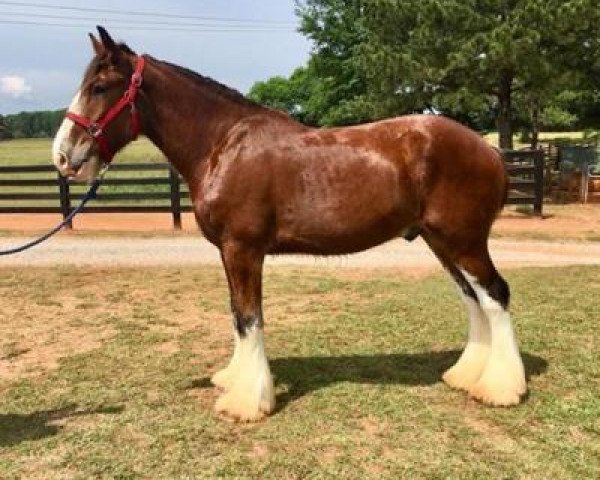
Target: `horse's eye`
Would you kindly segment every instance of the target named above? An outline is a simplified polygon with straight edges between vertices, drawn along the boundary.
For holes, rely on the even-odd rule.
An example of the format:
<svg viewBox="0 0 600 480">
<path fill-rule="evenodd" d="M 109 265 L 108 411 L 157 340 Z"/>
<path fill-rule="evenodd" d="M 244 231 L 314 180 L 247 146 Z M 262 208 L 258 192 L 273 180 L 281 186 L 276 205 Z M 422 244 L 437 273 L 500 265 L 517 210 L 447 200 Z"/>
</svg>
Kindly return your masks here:
<svg viewBox="0 0 600 480">
<path fill-rule="evenodd" d="M 104 85 L 98 84 L 94 85 L 93 86 L 91 92 L 93 96 L 105 94 L 107 90 L 107 87 Z"/>
</svg>

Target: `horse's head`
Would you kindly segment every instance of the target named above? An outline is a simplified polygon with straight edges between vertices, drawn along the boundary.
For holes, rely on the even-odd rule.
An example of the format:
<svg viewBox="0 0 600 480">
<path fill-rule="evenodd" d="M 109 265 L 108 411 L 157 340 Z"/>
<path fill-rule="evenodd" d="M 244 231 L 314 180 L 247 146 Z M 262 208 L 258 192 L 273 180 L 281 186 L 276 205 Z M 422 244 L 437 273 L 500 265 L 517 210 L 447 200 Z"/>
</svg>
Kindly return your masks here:
<svg viewBox="0 0 600 480">
<path fill-rule="evenodd" d="M 107 163 L 112 159 L 112 155 L 128 143 L 137 133 L 139 120 L 134 112 L 135 93 L 131 102 L 127 102 L 128 93 L 135 67 L 137 57 L 125 44 L 116 44 L 104 28 L 98 27 L 100 41 L 90 34 L 95 55 L 85 72 L 79 88 L 69 107 L 67 115 L 63 121 L 54 139 L 52 153 L 54 163 L 61 174 L 78 181 L 94 181 L 103 163 Z M 121 109 L 113 109 L 122 102 Z"/>
</svg>

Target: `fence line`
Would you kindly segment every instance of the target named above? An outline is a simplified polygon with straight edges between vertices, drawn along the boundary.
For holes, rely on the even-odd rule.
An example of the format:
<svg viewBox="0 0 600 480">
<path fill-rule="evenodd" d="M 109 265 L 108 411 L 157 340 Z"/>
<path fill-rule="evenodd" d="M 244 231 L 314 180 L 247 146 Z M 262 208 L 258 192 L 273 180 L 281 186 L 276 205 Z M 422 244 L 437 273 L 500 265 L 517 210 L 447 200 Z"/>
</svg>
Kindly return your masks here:
<svg viewBox="0 0 600 480">
<path fill-rule="evenodd" d="M 182 202 L 189 200 L 189 191 L 179 175 L 169 164 L 145 163 L 141 164 L 114 164 L 111 168 L 111 172 L 131 172 L 135 174 L 150 172 L 165 174 L 163 176 L 145 177 L 130 177 L 104 178 L 103 187 L 114 186 L 121 188 L 147 186 L 168 186 L 168 191 L 126 191 L 114 193 L 100 191 L 94 204 L 86 206 L 84 212 L 110 213 L 151 212 L 160 212 L 171 213 L 174 229 L 181 229 L 183 212 L 192 210 L 191 204 Z M 72 203 L 81 199 L 85 194 L 73 192 L 72 187 L 65 178 L 59 175 L 53 166 L 47 165 L 0 166 L 0 187 L 12 187 L 13 191 L 6 193 L 0 191 L 0 213 L 60 213 L 65 217 L 73 210 Z M 507 204 L 533 204 L 534 214 L 542 215 L 544 164 L 543 151 L 503 151 L 510 179 L 510 192 Z M 10 176 L 26 174 L 47 174 L 55 171 L 56 178 L 10 178 Z M 6 205 L 6 202 L 34 202 L 34 204 L 18 205 Z M 39 187 L 57 187 L 56 191 L 39 191 Z M 56 201 L 58 205 L 48 205 L 43 202 Z M 127 202 L 143 202 L 135 204 Z"/>
<path fill-rule="evenodd" d="M 529 204 L 533 205 L 533 211 L 535 215 L 542 216 L 544 187 L 545 159 L 543 150 L 503 150 L 503 154 L 507 171 L 510 179 L 509 188 L 510 189 L 507 204 Z"/>
</svg>

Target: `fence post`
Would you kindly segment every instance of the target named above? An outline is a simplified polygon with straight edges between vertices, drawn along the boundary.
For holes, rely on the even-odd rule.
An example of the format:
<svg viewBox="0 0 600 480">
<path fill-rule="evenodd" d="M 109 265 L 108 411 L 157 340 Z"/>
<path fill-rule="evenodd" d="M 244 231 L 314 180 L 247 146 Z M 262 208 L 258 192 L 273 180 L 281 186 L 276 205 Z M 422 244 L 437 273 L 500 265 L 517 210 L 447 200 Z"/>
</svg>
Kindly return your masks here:
<svg viewBox="0 0 600 480">
<path fill-rule="evenodd" d="M 542 216 L 544 188 L 544 154 L 543 150 L 538 150 L 534 152 L 534 182 L 535 180 L 534 189 L 534 208 L 533 210 L 535 215 Z"/>
<path fill-rule="evenodd" d="M 173 217 L 173 225 L 176 230 L 180 230 L 182 227 L 181 211 L 181 207 L 180 186 L 181 184 L 178 172 L 171 166 L 169 164 L 170 197 L 171 205 L 171 209 Z"/>
<path fill-rule="evenodd" d="M 71 212 L 70 192 L 69 185 L 67 179 L 58 173 L 58 181 L 60 197 L 60 206 L 62 215 L 64 220 Z M 72 220 L 66 224 L 67 229 L 72 229 L 73 225 Z"/>
</svg>

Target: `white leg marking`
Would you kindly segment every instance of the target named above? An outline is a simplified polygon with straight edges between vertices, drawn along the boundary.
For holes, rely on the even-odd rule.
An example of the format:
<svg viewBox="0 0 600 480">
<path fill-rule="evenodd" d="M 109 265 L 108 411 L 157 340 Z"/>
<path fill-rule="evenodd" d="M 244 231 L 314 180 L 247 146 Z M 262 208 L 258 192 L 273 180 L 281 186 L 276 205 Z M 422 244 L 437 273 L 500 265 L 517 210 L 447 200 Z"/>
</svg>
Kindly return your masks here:
<svg viewBox="0 0 600 480">
<path fill-rule="evenodd" d="M 256 421 L 273 411 L 275 404 L 275 398 L 272 378 L 264 348 L 264 339 L 262 327 L 253 326 L 248 329 L 245 336 L 239 339 L 238 354 L 236 361 L 236 375 L 232 382 L 230 387 L 217 401 L 215 407 L 216 411 L 227 415 L 241 421 Z"/>
<path fill-rule="evenodd" d="M 480 285 L 472 276 L 465 274 L 466 277 L 478 296 L 482 309 L 489 321 L 491 336 L 491 344 L 489 357 L 479 380 L 468 390 L 471 396 L 487 404 L 502 406 L 516 405 L 520 402 L 520 398 L 527 390 L 524 366 L 520 355 L 512 325 L 510 313 L 488 294 L 487 290 Z"/>
<path fill-rule="evenodd" d="M 240 339 L 237 331 L 234 327 L 234 351 L 229 363 L 226 367 L 218 371 L 212 376 L 211 381 L 214 385 L 226 391 L 231 389 L 236 378 L 237 378 L 240 361 Z"/>
<path fill-rule="evenodd" d="M 453 388 L 467 390 L 477 382 L 481 376 L 488 359 L 490 350 L 490 328 L 488 320 L 477 301 L 466 295 L 461 290 L 461 295 L 466 306 L 469 318 L 469 331 L 467 344 L 456 364 L 445 372 L 443 376 L 444 382 Z"/>
</svg>

